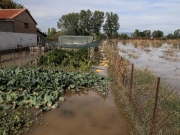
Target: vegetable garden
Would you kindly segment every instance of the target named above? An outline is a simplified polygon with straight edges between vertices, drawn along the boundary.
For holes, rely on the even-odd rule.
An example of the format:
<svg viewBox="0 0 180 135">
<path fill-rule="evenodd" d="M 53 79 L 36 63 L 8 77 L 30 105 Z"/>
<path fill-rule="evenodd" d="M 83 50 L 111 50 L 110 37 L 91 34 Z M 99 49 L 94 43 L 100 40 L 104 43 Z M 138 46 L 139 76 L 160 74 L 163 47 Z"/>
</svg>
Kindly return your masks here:
<svg viewBox="0 0 180 135">
<path fill-rule="evenodd" d="M 60 101 L 65 101 L 64 95 L 67 90 L 74 92 L 79 92 L 84 89 L 92 89 L 96 90 L 106 96 L 109 80 L 107 77 L 90 72 L 90 68 L 95 61 L 91 58 L 89 58 L 89 53 L 88 49 L 67 50 L 63 49 L 56 49 L 49 52 L 30 62 L 26 66 L 22 67 L 17 66 L 1 68 L 0 71 L 0 107 L 1 113 L 0 134 L 6 135 L 9 134 L 20 134 L 27 131 L 32 123 L 32 119 L 31 108 L 35 108 L 39 110 L 37 112 L 49 111 L 52 108 L 57 108 L 59 104 L 57 103 Z M 11 121 L 11 128 L 12 129 L 8 128 L 9 125 L 4 126 L 5 122 L 5 118 L 7 121 Z M 72 72 L 67 72 L 69 68 Z M 15 111 L 14 115 L 11 114 Z M 25 110 L 28 113 L 24 113 Z M 66 69 L 66 71 L 61 69 Z"/>
</svg>

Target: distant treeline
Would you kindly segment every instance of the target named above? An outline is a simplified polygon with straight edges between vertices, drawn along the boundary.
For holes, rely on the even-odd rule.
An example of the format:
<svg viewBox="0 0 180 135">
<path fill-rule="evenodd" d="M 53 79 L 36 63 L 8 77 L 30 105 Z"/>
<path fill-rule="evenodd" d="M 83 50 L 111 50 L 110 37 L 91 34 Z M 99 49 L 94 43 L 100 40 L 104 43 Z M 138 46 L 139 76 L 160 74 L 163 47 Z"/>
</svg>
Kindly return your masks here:
<svg viewBox="0 0 180 135">
<path fill-rule="evenodd" d="M 153 39 L 151 38 L 158 39 L 175 39 L 180 38 L 180 29 L 175 30 L 173 34 L 171 33 L 170 33 L 166 36 L 165 37 L 163 31 L 159 30 L 155 30 L 152 34 L 150 30 L 139 31 L 137 28 L 131 35 L 132 36 L 127 36 L 129 35 L 125 33 L 119 34 L 118 38 L 119 37 L 121 39 L 127 39 L 131 38 L 136 39 Z"/>
</svg>

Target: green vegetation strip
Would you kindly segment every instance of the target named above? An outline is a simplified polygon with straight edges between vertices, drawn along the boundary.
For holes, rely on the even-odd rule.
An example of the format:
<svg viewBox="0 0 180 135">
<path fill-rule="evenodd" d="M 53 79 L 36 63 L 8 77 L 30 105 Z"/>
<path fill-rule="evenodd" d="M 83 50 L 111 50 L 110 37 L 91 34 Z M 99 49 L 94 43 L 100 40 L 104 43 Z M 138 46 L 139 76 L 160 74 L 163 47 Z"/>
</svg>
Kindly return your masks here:
<svg viewBox="0 0 180 135">
<path fill-rule="evenodd" d="M 70 72 L 68 73 L 60 69 L 46 70 L 48 69 L 38 68 L 33 68 L 35 69 L 30 68 L 10 67 L 11 68 L 4 69 L 0 69 L 0 108 L 3 109 L 7 109 L 12 108 L 14 109 L 20 106 L 24 108 L 35 107 L 35 108 L 44 107 L 49 107 L 54 108 L 58 107 L 58 99 L 63 101 L 64 99 L 62 96 L 67 89 L 71 90 L 73 92 L 78 92 L 83 89 L 86 88 L 91 88 L 95 89 L 104 94 L 107 88 L 108 83 L 109 79 L 103 76 L 95 74 L 90 73 Z"/>
<path fill-rule="evenodd" d="M 86 70 L 90 69 L 92 65 L 94 62 L 94 60 L 88 58 L 88 49 L 81 49 L 71 50 L 59 49 L 55 49 L 45 54 L 40 56 L 40 58 L 38 60 L 38 65 L 45 65 L 57 66 L 62 67 L 60 66 L 67 67 L 72 67 L 76 69 Z"/>
</svg>

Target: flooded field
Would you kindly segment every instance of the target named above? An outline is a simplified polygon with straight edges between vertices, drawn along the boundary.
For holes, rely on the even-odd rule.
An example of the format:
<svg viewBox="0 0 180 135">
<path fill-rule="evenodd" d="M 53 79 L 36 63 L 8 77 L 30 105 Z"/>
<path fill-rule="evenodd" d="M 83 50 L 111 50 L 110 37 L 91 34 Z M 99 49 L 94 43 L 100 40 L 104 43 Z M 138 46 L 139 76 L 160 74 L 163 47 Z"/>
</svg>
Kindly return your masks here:
<svg viewBox="0 0 180 135">
<path fill-rule="evenodd" d="M 118 44 L 119 48 L 119 52 L 121 56 L 127 59 L 131 62 L 135 64 L 135 67 L 138 67 L 147 68 L 153 71 L 156 75 L 160 77 L 168 83 L 180 90 L 180 82 L 179 84 L 180 78 L 180 41 L 145 41 L 147 40 L 142 41 L 136 40 L 138 41 L 119 41 Z"/>
</svg>

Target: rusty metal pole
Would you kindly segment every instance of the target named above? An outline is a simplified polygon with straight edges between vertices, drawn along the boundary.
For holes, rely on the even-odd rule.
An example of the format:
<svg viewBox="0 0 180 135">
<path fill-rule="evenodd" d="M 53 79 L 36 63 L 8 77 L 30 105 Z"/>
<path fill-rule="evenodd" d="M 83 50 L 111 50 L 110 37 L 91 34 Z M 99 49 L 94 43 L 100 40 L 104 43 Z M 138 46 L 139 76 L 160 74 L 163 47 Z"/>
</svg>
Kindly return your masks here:
<svg viewBox="0 0 180 135">
<path fill-rule="evenodd" d="M 154 130 L 155 124 L 156 114 L 157 108 L 158 98 L 160 83 L 160 77 L 158 77 L 157 85 L 156 94 L 154 106 L 154 108 L 152 120 L 151 126 L 150 130 L 149 135 L 152 135 Z"/>
<path fill-rule="evenodd" d="M 132 100 L 132 91 L 133 81 L 134 75 L 133 77 L 134 73 L 134 64 L 132 64 L 131 79 L 130 82 L 130 103 Z"/>
</svg>

